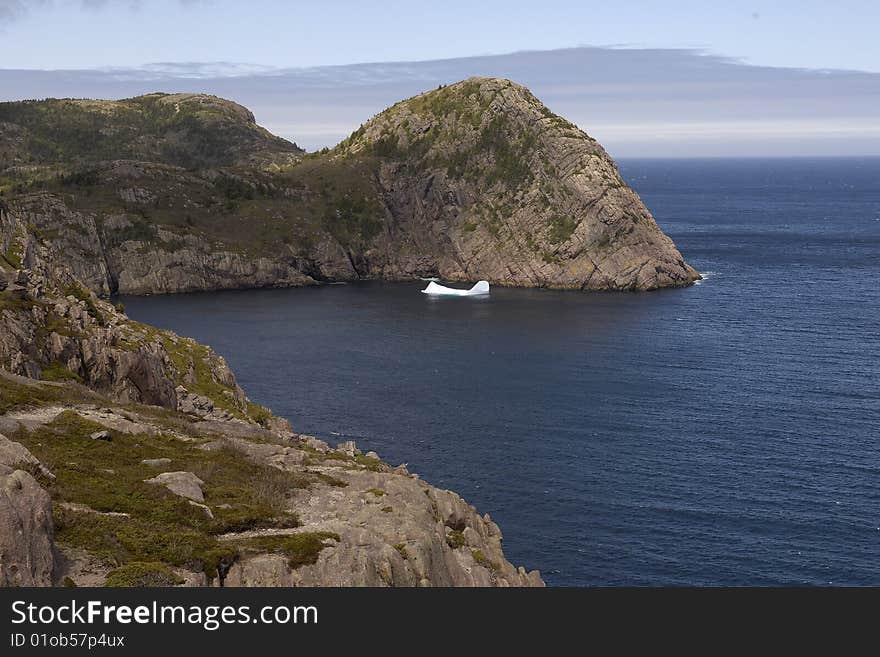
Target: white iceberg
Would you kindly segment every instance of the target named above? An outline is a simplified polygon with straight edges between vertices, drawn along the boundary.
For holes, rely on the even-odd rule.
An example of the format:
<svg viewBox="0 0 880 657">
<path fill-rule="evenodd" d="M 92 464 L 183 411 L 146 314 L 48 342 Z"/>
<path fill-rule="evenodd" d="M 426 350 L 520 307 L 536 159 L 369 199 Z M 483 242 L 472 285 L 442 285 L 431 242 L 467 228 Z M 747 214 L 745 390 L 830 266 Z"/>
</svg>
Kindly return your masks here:
<svg viewBox="0 0 880 657">
<path fill-rule="evenodd" d="M 484 280 L 478 282 L 471 288 L 466 290 L 451 288 L 438 284 L 432 281 L 428 285 L 421 293 L 432 295 L 455 296 L 473 296 L 489 294 L 489 283 Z"/>
</svg>

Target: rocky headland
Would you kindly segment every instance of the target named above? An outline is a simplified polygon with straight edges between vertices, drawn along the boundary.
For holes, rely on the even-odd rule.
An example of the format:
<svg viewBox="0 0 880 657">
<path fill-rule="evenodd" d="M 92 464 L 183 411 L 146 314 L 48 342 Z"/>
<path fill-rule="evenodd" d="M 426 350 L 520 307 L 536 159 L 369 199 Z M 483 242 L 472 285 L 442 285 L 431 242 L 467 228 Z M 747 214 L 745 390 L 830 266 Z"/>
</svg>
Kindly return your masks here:
<svg viewBox="0 0 880 657">
<path fill-rule="evenodd" d="M 46 100 L 0 104 L 0 187 L 11 208 L 59 251 L 80 281 L 101 296 L 298 285 L 365 279 L 407 280 L 430 275 L 454 281 L 488 280 L 491 284 L 598 290 L 644 290 L 687 285 L 700 278 L 658 226 L 636 193 L 621 179 L 615 163 L 594 139 L 551 111 L 523 87 L 503 79 L 473 78 L 407 99 L 372 118 L 337 147 L 310 154 L 258 127 L 247 109 L 219 98 L 187 94 L 157 94 L 119 101 Z"/>
</svg>

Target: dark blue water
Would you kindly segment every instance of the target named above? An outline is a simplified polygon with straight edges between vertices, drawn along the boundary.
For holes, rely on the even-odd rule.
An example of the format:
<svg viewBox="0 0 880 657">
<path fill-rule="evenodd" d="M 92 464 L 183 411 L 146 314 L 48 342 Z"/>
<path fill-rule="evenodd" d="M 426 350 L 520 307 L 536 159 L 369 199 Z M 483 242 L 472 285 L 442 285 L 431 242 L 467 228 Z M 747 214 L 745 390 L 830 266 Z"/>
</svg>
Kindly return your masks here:
<svg viewBox="0 0 880 657">
<path fill-rule="evenodd" d="M 404 462 L 434 484 L 456 490 L 501 524 L 510 561 L 541 570 L 550 585 L 755 585 L 788 584 L 880 585 L 880 159 L 628 161 L 621 170 L 692 264 L 709 275 L 704 283 L 687 289 L 638 294 L 612 294 L 496 289 L 489 299 L 426 299 L 418 284 L 361 284 L 297 290 L 258 291 L 124 299 L 131 316 L 200 339 L 227 357 L 250 396 L 290 418 L 297 430 L 333 440 L 352 437 L 393 463 Z"/>
</svg>

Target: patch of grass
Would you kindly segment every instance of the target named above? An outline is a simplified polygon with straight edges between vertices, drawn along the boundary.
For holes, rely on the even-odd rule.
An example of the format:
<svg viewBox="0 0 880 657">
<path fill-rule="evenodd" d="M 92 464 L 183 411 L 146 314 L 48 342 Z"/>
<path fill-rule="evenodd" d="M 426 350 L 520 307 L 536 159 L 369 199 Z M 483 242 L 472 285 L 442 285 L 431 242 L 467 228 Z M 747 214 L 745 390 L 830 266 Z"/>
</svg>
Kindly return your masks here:
<svg viewBox="0 0 880 657">
<path fill-rule="evenodd" d="M 212 579 L 218 576 L 218 568 L 232 564 L 238 555 L 234 546 L 222 545 L 214 537 L 187 527 L 133 517 L 129 518 L 104 516 L 93 513 L 74 512 L 57 506 L 53 514 L 56 542 L 60 545 L 81 548 L 108 564 L 122 565 L 133 562 L 158 562 L 185 567 L 197 571 L 201 570 Z"/>
<path fill-rule="evenodd" d="M 42 385 L 35 383 L 19 383 L 0 375 L 0 415 L 13 410 L 35 406 L 45 403 L 52 403 L 75 397 L 74 393 L 64 388 Z"/>
<path fill-rule="evenodd" d="M 8 249 L 3 256 L 7 263 L 14 269 L 20 269 L 22 265 L 23 252 L 20 240 L 13 239 L 10 244 Z"/>
<path fill-rule="evenodd" d="M 217 534 L 263 528 L 286 528 L 298 526 L 298 517 L 289 510 L 289 494 L 296 488 L 308 486 L 315 478 L 253 463 L 231 448 L 209 451 L 196 449 L 198 444 L 162 435 L 126 435 L 111 431 L 112 441 L 92 440 L 88 435 L 104 427 L 71 411 L 64 411 L 50 423 L 31 431 L 18 431 L 13 438 L 26 446 L 43 463 L 52 469 L 57 478 L 46 485 L 54 501 L 83 504 L 99 512 L 126 513 L 128 517 L 71 512 L 56 506 L 56 536 L 59 543 L 83 548 L 109 563 L 120 565 L 132 562 L 161 562 L 205 571 L 211 578 L 238 554 L 233 547 L 217 543 Z M 215 518 L 208 518 L 203 511 L 163 487 L 144 483 L 157 472 L 141 463 L 143 459 L 170 458 L 176 470 L 193 472 L 204 481 L 205 502 L 212 508 Z"/>
<path fill-rule="evenodd" d="M 245 552 L 249 551 L 277 553 L 283 554 L 288 557 L 288 563 L 291 568 L 296 568 L 303 565 L 310 565 L 316 563 L 320 552 L 327 546 L 325 542 L 329 539 L 339 542 L 340 538 L 335 532 L 307 532 L 289 535 L 253 537 L 239 543 L 239 549 Z"/>
<path fill-rule="evenodd" d="M 372 494 L 377 497 L 381 497 L 385 495 L 386 494 L 384 490 L 377 488 L 371 488 L 366 491 L 366 492 Z"/>
<path fill-rule="evenodd" d="M 166 587 L 182 584 L 185 580 L 174 573 L 166 564 L 159 562 L 132 562 L 111 571 L 108 575 L 104 587 Z"/>
<path fill-rule="evenodd" d="M 59 174 L 57 178 L 58 183 L 65 186 L 84 187 L 92 187 L 98 184 L 101 180 L 100 171 L 95 168 L 84 169 L 76 170 L 66 173 Z"/>
<path fill-rule="evenodd" d="M 475 232 L 478 226 L 476 222 L 468 221 L 463 224 L 462 228 L 462 232 L 467 233 Z"/>
<path fill-rule="evenodd" d="M 398 543 L 393 546 L 404 560 L 409 559 L 409 554 L 406 548 L 405 543 Z"/>
<path fill-rule="evenodd" d="M 480 565 L 486 568 L 494 570 L 498 570 L 499 568 L 498 564 L 492 562 L 485 557 L 484 553 L 480 550 L 472 550 L 471 553 L 475 561 Z"/>
<path fill-rule="evenodd" d="M 447 543 L 451 548 L 455 549 L 460 548 L 467 544 L 463 532 L 455 530 L 453 530 L 447 533 L 446 538 Z"/>
<path fill-rule="evenodd" d="M 82 384 L 82 378 L 77 374 L 73 372 L 65 366 L 57 362 L 53 362 L 42 369 L 41 376 L 43 380 L 56 382 L 67 381 L 75 381 Z"/>
<path fill-rule="evenodd" d="M 540 254 L 542 261 L 548 264 L 558 264 L 562 261 L 559 256 L 543 249 Z"/>
<path fill-rule="evenodd" d="M 268 409 L 257 403 L 248 400 L 247 407 L 247 413 L 250 418 L 262 426 L 266 426 L 268 422 L 273 416 L 272 412 Z"/>
<path fill-rule="evenodd" d="M 7 310 L 15 312 L 20 311 L 28 311 L 38 305 L 38 303 L 29 299 L 21 299 L 15 298 L 8 294 L 0 292 L 0 312 Z"/>
<path fill-rule="evenodd" d="M 115 245 L 120 245 L 128 241 L 134 241 L 148 243 L 155 243 L 158 239 L 158 234 L 155 226 L 150 223 L 146 218 L 139 217 L 132 220 L 129 225 L 110 231 L 103 231 L 110 238 L 109 242 Z"/>
<path fill-rule="evenodd" d="M 358 455 L 353 458 L 355 462 L 370 471 L 378 472 L 385 471 L 386 465 L 381 460 L 365 456 L 366 455 Z"/>
<path fill-rule="evenodd" d="M 577 220 L 573 217 L 569 216 L 556 216 L 551 221 L 549 225 L 548 240 L 553 244 L 559 244 L 568 241 L 576 229 L 578 224 Z"/>
</svg>

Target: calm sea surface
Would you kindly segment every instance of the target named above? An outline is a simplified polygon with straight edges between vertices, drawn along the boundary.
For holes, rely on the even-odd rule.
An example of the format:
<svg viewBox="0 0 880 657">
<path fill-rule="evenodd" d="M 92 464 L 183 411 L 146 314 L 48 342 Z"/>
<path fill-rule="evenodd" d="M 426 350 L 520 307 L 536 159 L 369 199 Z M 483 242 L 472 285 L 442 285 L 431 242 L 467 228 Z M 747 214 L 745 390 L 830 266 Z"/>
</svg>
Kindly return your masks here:
<svg viewBox="0 0 880 657">
<path fill-rule="evenodd" d="M 251 397 L 291 419 L 296 430 L 335 442 L 351 438 L 394 464 L 404 462 L 434 485 L 456 490 L 502 525 L 508 559 L 541 571 L 551 585 L 756 585 L 789 584 L 880 585 L 880 159 L 625 161 L 621 171 L 705 281 L 688 289 L 636 294 L 593 294 L 536 290 L 493 289 L 490 299 L 428 299 L 418 291 L 424 285 L 367 283 L 304 289 L 233 292 L 123 299 L 130 316 L 196 338 L 225 355 Z"/>
</svg>

